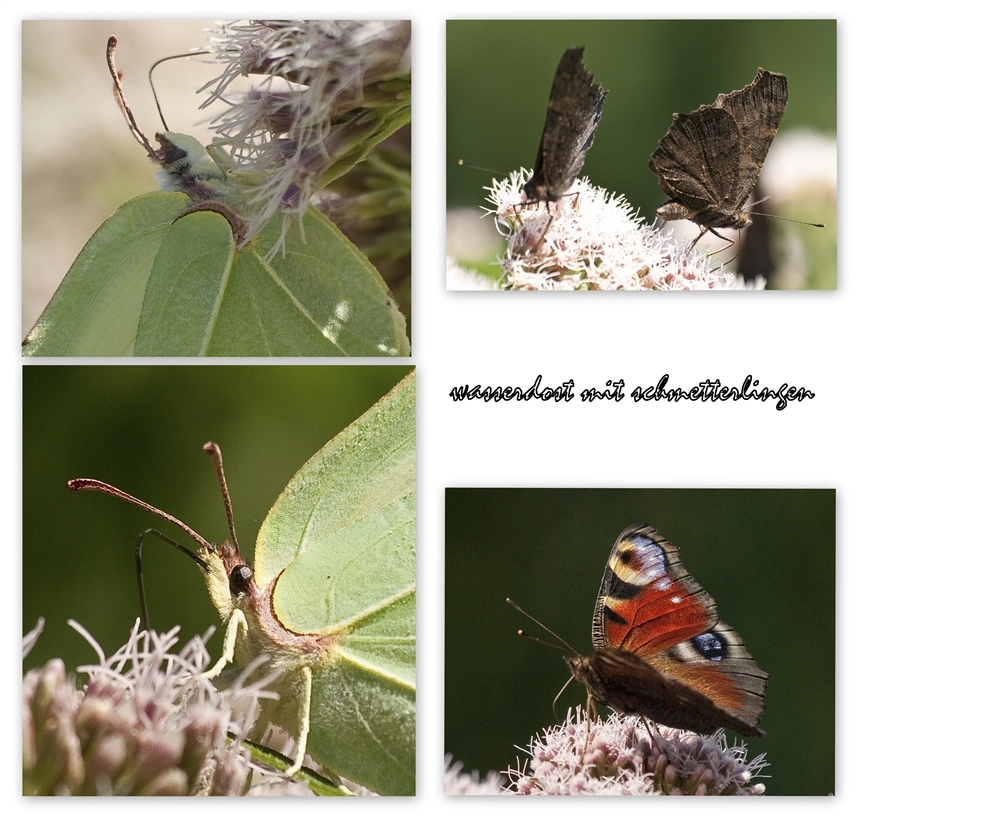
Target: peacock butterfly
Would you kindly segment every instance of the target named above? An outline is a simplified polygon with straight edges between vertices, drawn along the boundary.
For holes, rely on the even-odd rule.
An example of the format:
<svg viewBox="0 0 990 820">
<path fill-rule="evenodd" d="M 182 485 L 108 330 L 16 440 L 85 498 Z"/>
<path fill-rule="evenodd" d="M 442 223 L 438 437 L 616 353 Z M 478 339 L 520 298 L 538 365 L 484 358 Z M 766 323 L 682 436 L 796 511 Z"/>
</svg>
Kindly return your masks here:
<svg viewBox="0 0 990 820">
<path fill-rule="evenodd" d="M 633 524 L 620 534 L 610 553 L 593 616 L 592 635 L 594 651 L 590 656 L 577 656 L 566 659 L 574 678 L 586 685 L 590 707 L 592 697 L 617 711 L 640 715 L 670 727 L 708 735 L 721 727 L 749 736 L 765 735 L 757 726 L 765 710 L 765 692 L 769 675 L 760 668 L 746 649 L 740 636 L 718 617 L 715 601 L 681 565 L 678 549 L 648 524 Z"/>
</svg>

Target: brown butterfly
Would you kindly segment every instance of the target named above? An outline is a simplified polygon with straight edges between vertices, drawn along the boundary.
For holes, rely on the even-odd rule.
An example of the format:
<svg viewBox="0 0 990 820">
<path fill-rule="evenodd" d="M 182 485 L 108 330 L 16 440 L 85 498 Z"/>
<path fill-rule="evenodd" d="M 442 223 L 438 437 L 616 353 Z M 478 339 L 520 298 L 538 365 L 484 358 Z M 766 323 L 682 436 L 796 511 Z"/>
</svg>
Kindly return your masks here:
<svg viewBox="0 0 990 820">
<path fill-rule="evenodd" d="M 592 631 L 594 653 L 566 659 L 574 677 L 584 684 L 591 698 L 617 711 L 640 715 L 670 727 L 709 735 L 721 726 L 746 736 L 761 736 L 765 733 L 757 726 L 765 711 L 765 693 L 768 677 L 745 648 L 741 637 L 718 617 L 715 601 L 682 566 L 677 548 L 647 524 L 633 524 L 620 534 L 609 556 L 594 613 Z"/>
<path fill-rule="evenodd" d="M 703 228 L 691 247 L 708 231 L 726 241 L 730 241 L 717 232 L 717 228 L 742 229 L 751 223 L 751 217 L 741 209 L 752 192 L 784 113 L 788 96 L 786 76 L 760 68 L 753 82 L 740 90 L 718 96 L 712 105 L 705 105 L 688 114 L 675 114 L 673 122 L 651 156 L 649 166 L 659 179 L 659 186 L 671 199 L 656 210 L 657 217 L 667 221 L 687 218 Z"/>
<path fill-rule="evenodd" d="M 606 92 L 581 62 L 585 47 L 573 47 L 566 50 L 559 63 L 553 80 L 544 127 L 533 173 L 523 188 L 528 201 L 557 201 L 570 189 L 582 169 L 586 155 L 593 143 L 595 132 L 600 120 Z"/>
</svg>

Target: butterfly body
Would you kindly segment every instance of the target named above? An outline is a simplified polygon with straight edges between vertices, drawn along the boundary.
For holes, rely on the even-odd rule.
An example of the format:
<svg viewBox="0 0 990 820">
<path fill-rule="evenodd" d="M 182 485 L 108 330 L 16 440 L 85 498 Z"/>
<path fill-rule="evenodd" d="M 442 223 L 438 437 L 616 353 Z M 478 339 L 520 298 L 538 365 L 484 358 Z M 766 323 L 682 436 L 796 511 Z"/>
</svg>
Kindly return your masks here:
<svg viewBox="0 0 990 820">
<path fill-rule="evenodd" d="M 718 96 L 712 105 L 703 106 L 688 114 L 675 114 L 673 122 L 650 158 L 650 168 L 658 177 L 660 187 L 671 199 L 655 211 L 659 219 L 667 220 L 689 219 L 699 225 L 703 233 L 719 228 L 743 228 L 750 224 L 750 216 L 741 210 L 752 192 L 786 107 L 788 91 L 786 76 L 760 68 L 752 83 L 740 90 Z"/>
<path fill-rule="evenodd" d="M 244 197 L 239 188 L 230 178 L 226 170 L 217 162 L 218 157 L 222 161 L 225 157 L 221 149 L 213 147 L 213 155 L 199 141 L 187 135 L 169 132 L 155 134 L 161 148 L 150 156 L 161 166 L 159 177 L 161 191 L 183 191 L 195 202 L 217 200 L 232 205 L 238 204 Z"/>
<path fill-rule="evenodd" d="M 610 555 L 597 600 L 592 629 L 594 652 L 590 655 L 566 659 L 574 677 L 584 684 L 590 696 L 618 711 L 640 715 L 671 727 L 707 734 L 723 727 L 747 736 L 763 735 L 758 724 L 765 710 L 766 674 L 746 649 L 738 633 L 719 620 L 714 600 L 683 567 L 677 548 L 647 524 L 638 524 L 628 527 L 618 538 Z"/>
<path fill-rule="evenodd" d="M 568 48 L 559 62 L 552 85 L 544 128 L 533 174 L 523 187 L 528 201 L 557 201 L 570 189 L 582 169 L 585 157 L 593 142 L 607 92 L 595 80 L 582 63 L 584 47 Z"/>
</svg>

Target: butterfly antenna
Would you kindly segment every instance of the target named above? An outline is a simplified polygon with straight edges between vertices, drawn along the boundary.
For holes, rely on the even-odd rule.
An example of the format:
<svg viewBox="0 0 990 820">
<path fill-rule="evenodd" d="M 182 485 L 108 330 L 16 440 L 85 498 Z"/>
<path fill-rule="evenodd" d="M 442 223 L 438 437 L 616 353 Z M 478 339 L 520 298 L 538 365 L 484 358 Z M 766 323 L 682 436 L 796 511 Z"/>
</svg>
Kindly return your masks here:
<svg viewBox="0 0 990 820">
<path fill-rule="evenodd" d="M 772 218 L 797 224 L 802 224 L 808 226 L 820 228 L 824 228 L 827 226 L 822 223 L 814 223 L 793 219 L 786 218 L 779 215 L 749 211 L 750 215 L 757 215 L 765 217 Z"/>
<path fill-rule="evenodd" d="M 101 492 L 123 500 L 146 511 L 150 512 L 179 527 L 207 552 L 213 552 L 216 547 L 183 522 L 175 517 L 115 487 L 97 479 L 83 478 L 71 479 L 67 484 L 69 491 L 91 490 Z"/>
<path fill-rule="evenodd" d="M 567 650 L 567 648 L 555 643 L 550 642 L 528 633 L 524 630 L 520 629 L 516 631 L 518 636 L 532 641 L 541 645 L 557 650 Z"/>
<path fill-rule="evenodd" d="M 212 53 L 207 50 L 198 50 L 182 54 L 174 55 L 161 58 L 153 63 L 150 68 L 148 73 L 149 83 L 151 87 L 154 100 L 162 123 L 165 131 L 169 130 L 162 111 L 157 95 L 153 80 L 153 72 L 158 65 L 169 60 L 184 58 L 190 56 L 206 54 Z"/>
<path fill-rule="evenodd" d="M 532 621 L 557 640 L 561 645 L 554 647 L 550 644 L 539 640 L 530 636 L 521 630 L 519 630 L 519 634 L 524 637 L 527 637 L 554 648 L 563 648 L 570 652 L 576 656 L 580 654 L 562 638 L 541 622 L 527 612 L 509 598 L 506 598 L 507 603 L 523 615 Z"/>
<path fill-rule="evenodd" d="M 122 87 L 123 74 L 117 70 L 115 59 L 115 52 L 118 41 L 116 37 L 111 35 L 108 40 L 106 53 L 108 66 L 114 82 L 114 92 L 115 98 L 135 139 L 144 147 L 150 157 L 155 158 L 157 152 L 152 146 L 148 138 L 139 127 L 134 116 L 125 99 Z"/>
<path fill-rule="evenodd" d="M 474 164 L 463 159 L 459 159 L 457 163 L 459 166 L 492 174 L 503 177 L 507 177 L 509 174 L 505 172 Z"/>
<path fill-rule="evenodd" d="M 185 554 L 197 563 L 204 572 L 209 572 L 209 565 L 195 553 L 152 527 L 143 532 L 139 538 L 136 553 L 136 564 L 138 584 L 139 599 L 141 610 L 142 624 L 144 629 L 150 629 L 150 620 L 143 574 L 142 557 L 142 551 L 144 540 L 148 535 L 154 535 L 166 543 L 171 545 Z"/>
<path fill-rule="evenodd" d="M 218 445 L 213 442 L 208 442 L 203 447 L 204 451 L 209 455 L 213 463 L 223 497 L 229 530 L 234 547 L 240 552 L 238 541 L 236 536 L 230 495 L 223 468 L 221 451 Z"/>
</svg>

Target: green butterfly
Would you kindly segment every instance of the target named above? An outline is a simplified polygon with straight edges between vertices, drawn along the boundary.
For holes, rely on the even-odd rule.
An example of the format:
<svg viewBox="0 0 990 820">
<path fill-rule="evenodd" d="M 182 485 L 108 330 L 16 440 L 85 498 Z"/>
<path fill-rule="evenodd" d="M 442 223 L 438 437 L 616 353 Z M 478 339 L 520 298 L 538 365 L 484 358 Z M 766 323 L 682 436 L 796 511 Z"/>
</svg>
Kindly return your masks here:
<svg viewBox="0 0 990 820">
<path fill-rule="evenodd" d="M 246 221 L 252 214 L 244 189 L 251 173 L 241 170 L 218 144 L 205 148 L 192 137 L 171 132 L 155 135 L 160 147 L 155 149 L 138 127 L 126 103 L 114 61 L 116 38 L 111 37 L 106 51 L 117 99 L 133 134 L 161 169 L 162 192 L 139 196 L 120 207 L 90 238 L 24 343 L 24 355 L 57 356 L 404 356 L 410 353 L 405 321 L 381 276 L 363 254 L 323 215 L 310 206 L 300 225 L 285 232 L 278 218 L 245 243 Z"/>
<path fill-rule="evenodd" d="M 331 771 L 381 794 L 415 794 L 415 373 L 410 374 L 354 423 L 323 447 L 292 479 L 267 516 L 259 532 L 252 570 L 238 547 L 219 447 L 209 442 L 204 448 L 214 460 L 227 510 L 232 540 L 218 545 L 209 542 L 178 519 L 97 479 L 74 479 L 69 489 L 100 491 L 128 501 L 179 526 L 199 544 L 198 557 L 212 601 L 227 625 L 222 656 L 208 676 L 217 676 L 231 661 L 245 667 L 260 655 L 269 658 L 261 670 L 282 672 L 269 687 L 281 695 L 278 701 L 267 701 L 255 727 L 257 737 L 273 722 L 297 738 L 297 750 L 288 774 L 298 772 L 307 753 Z"/>
</svg>

